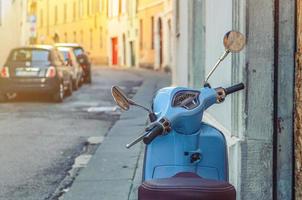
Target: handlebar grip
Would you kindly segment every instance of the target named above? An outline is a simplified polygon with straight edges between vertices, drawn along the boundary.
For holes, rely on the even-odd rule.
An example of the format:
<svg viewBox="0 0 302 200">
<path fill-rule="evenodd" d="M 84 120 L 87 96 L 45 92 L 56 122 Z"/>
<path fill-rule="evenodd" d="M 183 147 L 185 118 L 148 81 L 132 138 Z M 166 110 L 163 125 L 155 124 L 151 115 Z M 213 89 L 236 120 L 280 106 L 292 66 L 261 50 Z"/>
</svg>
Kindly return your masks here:
<svg viewBox="0 0 302 200">
<path fill-rule="evenodd" d="M 239 84 L 226 88 L 225 89 L 225 94 L 227 95 L 231 94 L 240 90 L 243 90 L 245 87 L 243 83 L 239 83 Z"/>
<path fill-rule="evenodd" d="M 163 133 L 164 129 L 164 128 L 161 124 L 157 124 L 150 132 L 148 135 L 143 138 L 143 142 L 147 145 L 151 143 L 155 138 Z"/>
</svg>

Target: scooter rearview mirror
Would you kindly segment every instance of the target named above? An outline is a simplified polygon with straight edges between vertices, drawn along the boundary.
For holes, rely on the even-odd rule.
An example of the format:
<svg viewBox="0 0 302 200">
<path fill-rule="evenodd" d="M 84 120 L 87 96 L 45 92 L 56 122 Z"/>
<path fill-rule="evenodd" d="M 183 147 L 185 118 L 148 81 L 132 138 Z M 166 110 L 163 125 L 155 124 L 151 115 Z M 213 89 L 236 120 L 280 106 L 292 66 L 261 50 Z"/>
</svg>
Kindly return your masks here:
<svg viewBox="0 0 302 200">
<path fill-rule="evenodd" d="M 114 99 L 117 104 L 121 109 L 126 111 L 129 110 L 130 106 L 130 102 L 126 95 L 125 94 L 122 89 L 117 86 L 113 86 L 111 90 L 112 95 Z"/>
<path fill-rule="evenodd" d="M 216 63 L 205 79 L 204 86 L 206 87 L 210 87 L 210 86 L 208 82 L 209 79 L 214 72 L 222 61 L 227 57 L 230 52 L 233 53 L 237 53 L 241 51 L 244 47 L 246 43 L 246 41 L 245 36 L 241 33 L 237 31 L 230 31 L 225 34 L 223 41 L 224 47 L 225 45 L 225 50 L 223 54 Z"/>
<path fill-rule="evenodd" d="M 245 36 L 241 33 L 237 31 L 230 31 L 226 33 L 223 40 L 223 43 L 225 47 L 226 51 L 229 51 L 233 53 L 237 53 L 241 51 L 244 47 L 246 43 Z"/>
<path fill-rule="evenodd" d="M 156 120 L 157 118 L 155 114 L 149 109 L 142 105 L 138 104 L 131 99 L 129 99 L 123 91 L 122 89 L 117 86 L 113 86 L 111 89 L 111 92 L 114 99 L 117 104 L 121 109 L 126 111 L 129 110 L 130 106 L 135 106 L 139 107 L 143 109 L 149 113 L 149 118 L 151 122 L 157 121 Z"/>
</svg>

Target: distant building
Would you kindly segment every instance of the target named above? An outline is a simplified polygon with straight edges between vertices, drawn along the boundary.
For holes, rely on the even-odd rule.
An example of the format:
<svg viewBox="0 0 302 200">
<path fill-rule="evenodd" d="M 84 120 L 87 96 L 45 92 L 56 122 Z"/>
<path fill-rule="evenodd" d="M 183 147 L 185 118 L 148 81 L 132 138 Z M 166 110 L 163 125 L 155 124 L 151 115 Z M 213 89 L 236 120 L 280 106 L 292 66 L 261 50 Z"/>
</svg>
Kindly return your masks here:
<svg viewBox="0 0 302 200">
<path fill-rule="evenodd" d="M 29 31 L 28 16 L 27 3 L 25 0 L 19 1 L 14 1 L 0 0 L 0 36 L 1 40 L 0 51 L 0 68 L 4 63 L 6 58 L 10 50 L 15 47 L 26 44 L 28 43 Z"/>
<path fill-rule="evenodd" d="M 128 9 L 128 20 L 127 18 L 128 28 L 127 32 L 128 40 L 128 46 L 127 51 L 128 59 L 125 61 L 127 61 L 127 65 L 132 67 L 134 66 L 138 66 L 138 52 L 139 48 L 138 43 L 138 37 L 137 39 L 138 34 L 138 30 L 137 11 L 137 1 L 127 1 L 128 3 L 127 7 Z"/>
<path fill-rule="evenodd" d="M 140 67 L 159 69 L 167 67 L 171 68 L 172 59 L 172 55 L 171 51 L 172 47 L 171 37 L 172 31 L 172 15 L 173 1 L 169 0 L 160 0 L 156 1 L 148 0 L 138 0 L 137 10 L 138 22 L 138 30 L 139 51 L 138 62 Z"/>
<path fill-rule="evenodd" d="M 128 61 L 131 56 L 128 55 L 129 49 L 131 44 L 128 43 L 129 34 L 128 27 L 128 16 L 129 12 L 128 8 L 129 4 L 129 1 L 123 0 L 112 0 L 108 2 L 108 41 L 107 39 L 108 44 L 109 66 L 128 66 L 136 63 L 129 63 Z"/>
<path fill-rule="evenodd" d="M 93 63 L 100 64 L 108 64 L 107 47 L 107 36 L 108 32 L 107 27 L 107 0 L 40 0 L 37 4 L 37 30 L 38 28 L 37 41 L 40 43 L 50 43 L 59 42 L 78 43 L 84 46 L 85 49 L 90 53 Z"/>
</svg>

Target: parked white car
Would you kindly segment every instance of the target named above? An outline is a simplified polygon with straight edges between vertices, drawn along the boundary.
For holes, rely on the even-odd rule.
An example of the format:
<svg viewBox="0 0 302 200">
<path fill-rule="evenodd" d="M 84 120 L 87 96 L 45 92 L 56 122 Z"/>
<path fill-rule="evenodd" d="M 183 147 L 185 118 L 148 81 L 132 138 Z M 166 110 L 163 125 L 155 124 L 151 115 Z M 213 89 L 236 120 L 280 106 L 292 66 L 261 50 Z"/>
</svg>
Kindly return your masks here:
<svg viewBox="0 0 302 200">
<path fill-rule="evenodd" d="M 66 63 L 66 65 L 72 68 L 71 72 L 72 72 L 73 85 L 73 89 L 76 90 L 82 85 L 83 81 L 83 70 L 79 63 L 78 62 L 76 57 L 74 53 L 72 48 L 66 47 L 57 47 L 64 57 L 64 59 Z"/>
</svg>

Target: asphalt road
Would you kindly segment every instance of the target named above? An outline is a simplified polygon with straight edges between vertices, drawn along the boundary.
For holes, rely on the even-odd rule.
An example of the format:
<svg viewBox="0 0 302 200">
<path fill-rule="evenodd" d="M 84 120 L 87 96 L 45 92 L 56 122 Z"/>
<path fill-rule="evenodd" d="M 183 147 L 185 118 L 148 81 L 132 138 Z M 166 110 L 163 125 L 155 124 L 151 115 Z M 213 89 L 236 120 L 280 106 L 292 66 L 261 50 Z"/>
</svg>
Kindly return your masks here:
<svg viewBox="0 0 302 200">
<path fill-rule="evenodd" d="M 84 86 L 70 97 L 66 98 L 62 104 L 51 103 L 47 98 L 34 96 L 20 98 L 8 103 L 0 104 L 0 196 L 0 200 L 32 200 L 51 199 L 52 195 L 72 165 L 76 156 L 81 152 L 85 143 L 90 136 L 104 136 L 113 124 L 118 118 L 118 112 L 87 112 L 91 110 L 116 106 L 110 94 L 110 89 L 112 85 L 124 86 L 129 95 L 134 94 L 138 86 L 142 83 L 143 79 L 137 71 L 115 70 L 103 68 L 93 68 L 93 84 Z"/>
</svg>

